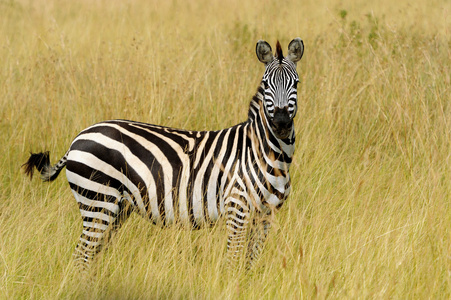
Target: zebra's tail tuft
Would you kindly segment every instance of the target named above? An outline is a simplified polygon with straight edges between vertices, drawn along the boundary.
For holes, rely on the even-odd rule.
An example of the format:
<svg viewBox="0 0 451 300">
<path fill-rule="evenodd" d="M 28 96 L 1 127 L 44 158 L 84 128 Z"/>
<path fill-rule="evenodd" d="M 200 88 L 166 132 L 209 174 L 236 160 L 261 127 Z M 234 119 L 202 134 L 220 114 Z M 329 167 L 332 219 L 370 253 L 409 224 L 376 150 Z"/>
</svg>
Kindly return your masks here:
<svg viewBox="0 0 451 300">
<path fill-rule="evenodd" d="M 60 172 L 66 164 L 67 158 L 67 154 L 55 165 L 51 167 L 49 156 L 49 152 L 34 153 L 31 154 L 27 162 L 24 164 L 22 166 L 26 175 L 30 176 L 30 180 L 33 176 L 35 166 L 38 171 L 41 175 L 41 179 L 44 181 L 52 181 L 57 178 Z"/>
</svg>

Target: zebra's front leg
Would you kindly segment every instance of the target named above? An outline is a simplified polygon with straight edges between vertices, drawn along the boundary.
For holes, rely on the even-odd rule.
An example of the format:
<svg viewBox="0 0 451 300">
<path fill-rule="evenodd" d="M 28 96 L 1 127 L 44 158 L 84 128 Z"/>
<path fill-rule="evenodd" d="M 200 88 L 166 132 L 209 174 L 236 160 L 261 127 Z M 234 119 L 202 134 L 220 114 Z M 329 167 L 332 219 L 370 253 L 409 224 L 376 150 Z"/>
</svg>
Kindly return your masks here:
<svg viewBox="0 0 451 300">
<path fill-rule="evenodd" d="M 259 216 L 254 218 L 252 223 L 254 223 L 250 227 L 249 242 L 247 251 L 246 256 L 246 269 L 250 269 L 254 265 L 261 253 L 265 244 L 271 225 L 270 216 Z"/>
<path fill-rule="evenodd" d="M 229 264 L 230 267 L 236 267 L 239 263 L 243 255 L 246 244 L 247 231 L 249 224 L 250 214 L 246 199 L 239 195 L 232 195 L 227 198 L 226 203 L 227 207 L 226 216 L 226 223 L 228 235 L 227 246 L 227 252 Z"/>
</svg>

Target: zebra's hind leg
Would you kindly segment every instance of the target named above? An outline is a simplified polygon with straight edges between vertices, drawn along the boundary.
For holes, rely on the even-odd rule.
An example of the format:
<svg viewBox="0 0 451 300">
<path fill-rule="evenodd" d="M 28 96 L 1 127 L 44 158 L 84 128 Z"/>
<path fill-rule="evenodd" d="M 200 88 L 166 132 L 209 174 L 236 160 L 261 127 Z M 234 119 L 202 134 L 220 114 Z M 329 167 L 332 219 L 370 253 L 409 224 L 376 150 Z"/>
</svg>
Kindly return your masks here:
<svg viewBox="0 0 451 300">
<path fill-rule="evenodd" d="M 97 194 L 93 199 L 81 195 L 73 191 L 79 206 L 83 221 L 83 230 L 74 252 L 74 260 L 76 265 L 83 270 L 87 270 L 91 262 L 107 243 L 112 233 L 118 229 L 128 217 L 132 210 L 130 204 L 122 198 L 116 200 L 111 196 Z"/>
<path fill-rule="evenodd" d="M 110 228 L 109 224 L 105 224 L 102 220 L 83 217 L 83 230 L 78 243 L 75 249 L 74 254 L 74 260 L 76 265 L 81 269 L 86 270 L 96 255 L 101 249 L 105 239 L 105 237 Z"/>
</svg>

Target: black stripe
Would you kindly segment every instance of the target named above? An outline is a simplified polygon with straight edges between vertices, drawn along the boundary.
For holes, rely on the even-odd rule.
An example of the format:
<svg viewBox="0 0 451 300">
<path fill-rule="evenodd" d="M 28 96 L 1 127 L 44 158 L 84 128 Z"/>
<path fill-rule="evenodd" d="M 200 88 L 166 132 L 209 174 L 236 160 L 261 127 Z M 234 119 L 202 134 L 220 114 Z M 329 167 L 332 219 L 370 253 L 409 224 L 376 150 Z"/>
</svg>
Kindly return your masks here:
<svg viewBox="0 0 451 300">
<path fill-rule="evenodd" d="M 207 223 L 212 223 L 212 222 L 208 213 L 208 202 L 206 198 L 208 186 L 209 180 L 210 182 L 211 173 L 222 148 L 224 147 L 223 140 L 224 142 L 224 137 L 228 130 L 224 130 L 216 132 L 215 136 L 218 136 L 217 142 L 215 148 L 213 151 L 212 159 L 209 160 L 208 165 L 205 171 L 202 175 L 203 177 L 201 190 L 204 197 L 203 201 L 203 205 Z M 217 183 L 216 192 L 215 190 L 216 198 L 218 200 L 218 181 Z M 219 210 L 218 205 L 215 207 Z M 215 202 L 217 203 L 217 200 Z"/>
<path fill-rule="evenodd" d="M 233 145 L 236 135 L 240 133 L 239 132 L 243 130 L 243 126 L 242 125 L 238 125 L 228 129 L 230 132 L 228 139 L 223 145 L 223 147 L 226 147 L 226 151 L 225 151 L 223 159 L 221 163 L 222 169 L 218 177 L 218 185 L 220 185 L 222 180 L 222 176 L 226 176 L 225 183 L 224 187 L 226 187 L 230 180 L 229 175 L 224 173 L 225 168 L 228 162 L 232 159 L 236 160 L 236 157 L 232 157 L 233 153 L 232 154 Z M 217 204 L 219 207 L 219 201 L 220 199 L 218 197 Z"/>
</svg>

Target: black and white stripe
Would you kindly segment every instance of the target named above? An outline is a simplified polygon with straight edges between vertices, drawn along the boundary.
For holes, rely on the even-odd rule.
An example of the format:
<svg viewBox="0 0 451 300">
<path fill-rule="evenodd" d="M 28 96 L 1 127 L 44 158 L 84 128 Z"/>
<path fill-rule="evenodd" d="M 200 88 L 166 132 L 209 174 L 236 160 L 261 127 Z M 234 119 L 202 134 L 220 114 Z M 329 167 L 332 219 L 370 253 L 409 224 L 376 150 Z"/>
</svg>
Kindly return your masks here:
<svg viewBox="0 0 451 300">
<path fill-rule="evenodd" d="M 289 45 L 289 56 L 283 57 L 279 42 L 274 57 L 268 43 L 259 40 L 256 49 L 258 59 L 267 65 L 261 84 L 251 102 L 247 121 L 227 129 L 216 131 L 189 131 L 125 120 L 116 120 L 101 122 L 85 129 L 75 138 L 64 157 L 55 165 L 51 167 L 48 153 L 32 154 L 25 166 L 26 173 L 32 176 L 34 166 L 38 169 L 44 181 L 53 181 L 65 165 L 69 184 L 78 203 L 83 221 L 83 230 L 74 255 L 84 265 L 91 260 L 100 249 L 109 233 L 119 227 L 133 211 L 161 226 L 179 224 L 189 228 L 197 228 L 213 224 L 221 217 L 225 217 L 228 231 L 228 250 L 231 260 L 237 260 L 248 242 L 246 256 L 251 263 L 260 253 L 270 227 L 270 215 L 280 207 L 288 196 L 291 188 L 289 170 L 294 150 L 295 135 L 292 120 L 296 112 L 297 98 L 296 84 L 299 80 L 296 70 L 296 63 L 303 56 L 303 41 L 296 37 Z M 252 237 L 249 242 L 245 238 L 248 234 Z"/>
</svg>

